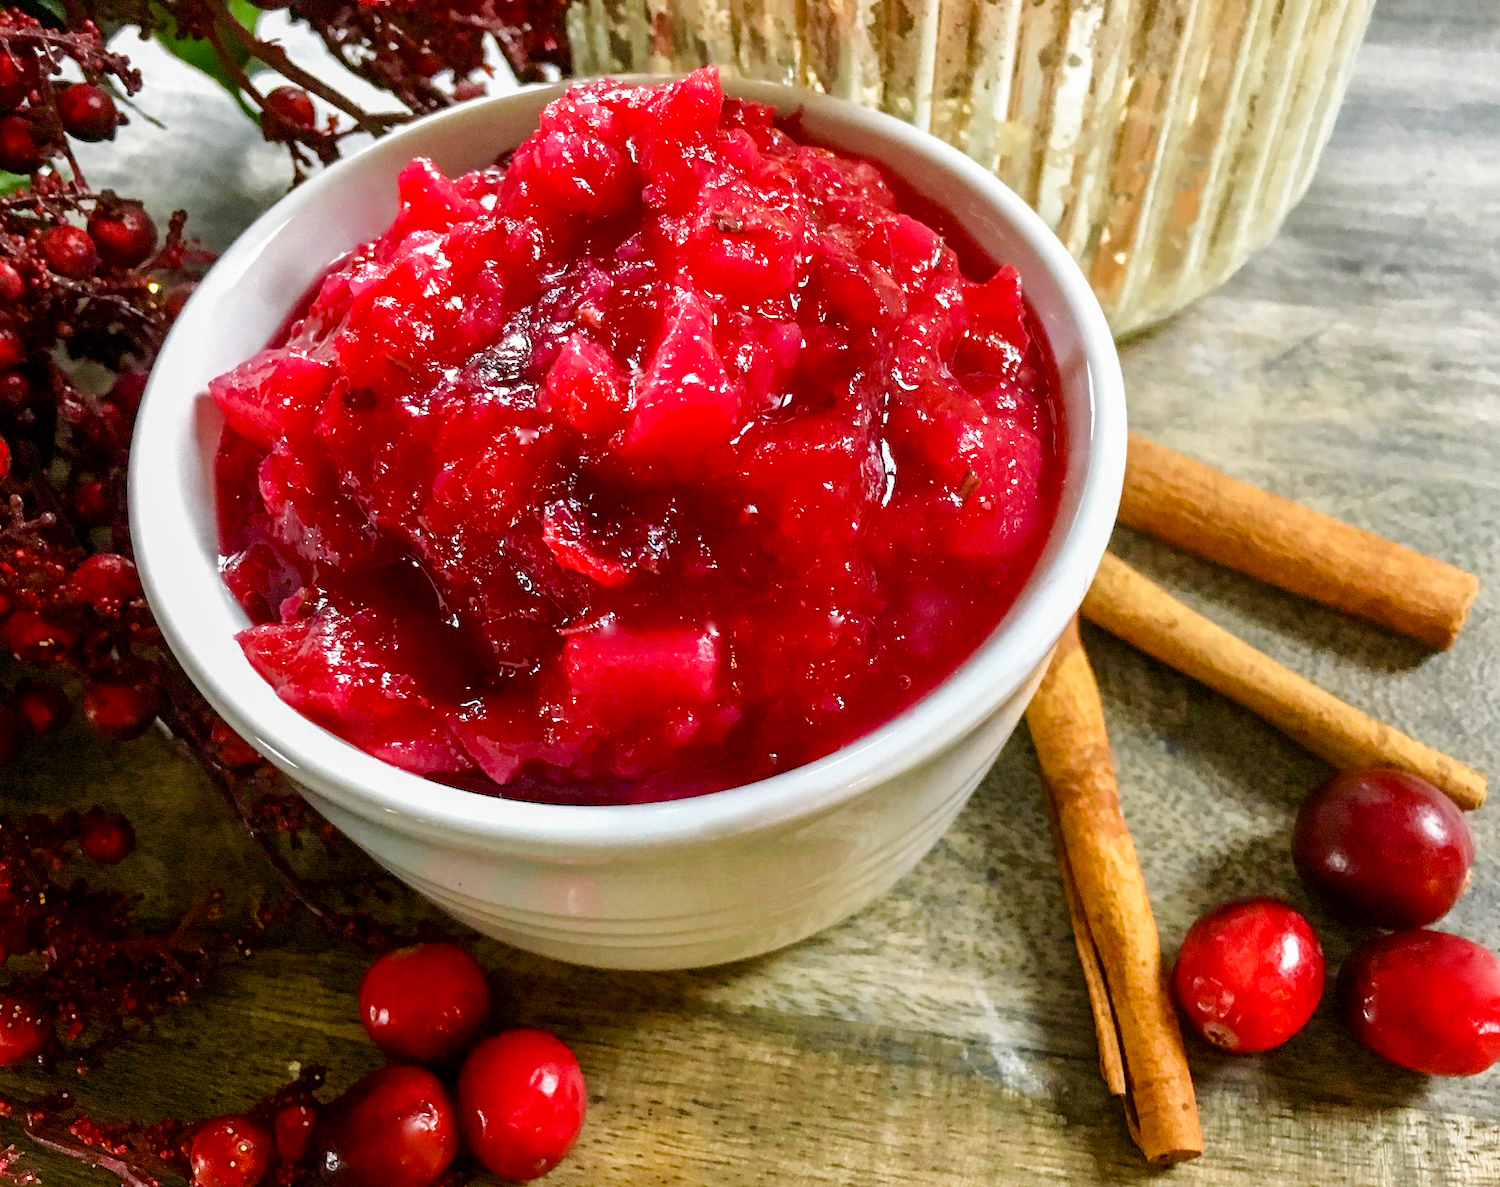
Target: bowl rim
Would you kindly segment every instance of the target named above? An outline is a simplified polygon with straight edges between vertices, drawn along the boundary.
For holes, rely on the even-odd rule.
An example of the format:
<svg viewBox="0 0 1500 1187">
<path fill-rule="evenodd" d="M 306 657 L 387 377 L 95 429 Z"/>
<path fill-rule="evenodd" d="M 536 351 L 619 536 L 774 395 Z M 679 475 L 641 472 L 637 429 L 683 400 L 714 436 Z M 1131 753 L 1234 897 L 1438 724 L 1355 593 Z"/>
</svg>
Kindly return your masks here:
<svg viewBox="0 0 1500 1187">
<path fill-rule="evenodd" d="M 152 430 L 193 415 L 199 394 L 172 390 L 174 349 L 186 342 L 195 307 L 222 305 L 230 287 L 285 225 L 335 192 L 346 169 L 372 153 L 420 155 L 423 138 L 442 125 L 514 104 L 539 105 L 583 79 L 522 87 L 416 120 L 335 164 L 282 198 L 244 232 L 205 276 L 161 349 L 142 402 L 128 481 L 131 533 L 146 595 L 170 649 L 213 708 L 284 772 L 343 810 L 396 831 L 467 848 L 593 860 L 762 832 L 823 815 L 944 751 L 1015 693 L 1042 664 L 1081 603 L 1114 526 L 1125 466 L 1125 398 L 1118 358 L 1103 312 L 1078 266 L 1043 220 L 994 175 L 957 149 L 901 120 L 836 98 L 782 85 L 724 77 L 724 93 L 788 110 L 798 107 L 862 136 L 875 136 L 922 157 L 980 192 L 1051 277 L 1081 344 L 1090 405 L 1088 424 L 1068 423 L 1065 483 L 1075 470 L 1075 451 L 1084 451 L 1083 475 L 1070 523 L 1054 520 L 1044 552 L 997 630 L 941 684 L 889 722 L 826 757 L 757 782 L 679 800 L 606 806 L 538 803 L 485 795 L 441 784 L 378 760 L 325 730 L 273 695 L 251 711 L 243 707 L 245 680 L 270 688 L 247 662 L 237 671 L 216 670 L 199 658 L 200 617 L 176 596 L 171 574 L 190 550 L 154 517 L 185 492 L 158 476 L 177 473 L 166 453 L 172 434 Z M 621 81 L 662 81 L 678 75 L 616 75 Z"/>
</svg>

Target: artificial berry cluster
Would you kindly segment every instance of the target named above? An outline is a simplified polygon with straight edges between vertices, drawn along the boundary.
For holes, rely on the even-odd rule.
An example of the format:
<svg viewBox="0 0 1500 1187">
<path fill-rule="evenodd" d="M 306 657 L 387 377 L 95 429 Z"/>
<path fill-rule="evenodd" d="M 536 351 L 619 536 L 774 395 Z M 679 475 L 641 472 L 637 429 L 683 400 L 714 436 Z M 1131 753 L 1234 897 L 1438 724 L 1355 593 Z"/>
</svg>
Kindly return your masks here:
<svg viewBox="0 0 1500 1187">
<path fill-rule="evenodd" d="M 57 30 L 11 8 L 0 13 L 0 168 L 30 175 L 30 185 L 0 199 L 0 642 L 21 664 L 70 671 L 83 678 L 83 718 L 106 738 L 126 739 L 142 733 L 157 715 L 163 649 L 128 551 L 124 512 L 124 476 L 134 415 L 144 387 L 145 371 L 204 259 L 183 239 L 181 215 L 171 218 L 164 238 L 140 203 L 88 190 L 72 153 L 71 141 L 109 139 L 123 120 L 110 87 L 130 94 L 141 82 L 125 58 L 108 51 L 92 21 Z M 13 759 L 28 735 L 49 733 L 65 722 L 70 709 L 59 686 L 27 677 L 0 705 L 0 760 Z"/>
<path fill-rule="evenodd" d="M 1500 1059 L 1500 959 L 1464 937 L 1427 929 L 1452 908 L 1470 884 L 1475 845 L 1467 822 L 1452 802 L 1424 780 L 1399 771 L 1376 770 L 1339 774 L 1311 794 L 1299 812 L 1293 836 L 1293 860 L 1304 883 L 1337 916 L 1355 926 L 1388 930 L 1359 945 L 1342 966 L 1336 990 L 1340 1011 L 1358 1039 L 1390 1062 L 1426 1074 L 1460 1076 L 1482 1073 Z M 1188 1024 L 1213 1045 L 1237 1053 L 1262 1052 L 1286 1042 L 1308 1022 L 1322 998 L 1325 980 L 1323 949 L 1306 918 L 1276 899 L 1253 899 L 1224 905 L 1196 921 L 1184 938 L 1172 978 L 1173 993 Z"/>
<path fill-rule="evenodd" d="M 471 97 L 464 86 L 485 72 L 485 39 L 494 37 L 516 75 L 526 81 L 557 78 L 568 69 L 568 46 L 562 34 L 563 14 L 570 0 L 448 0 L 444 4 L 417 0 L 367 0 L 346 4 L 328 3 L 324 0 L 255 0 L 260 8 L 284 7 L 319 33 L 325 44 L 346 67 L 396 97 L 414 113 L 435 110 L 456 99 Z M 447 89 L 441 85 L 443 75 L 452 81 Z"/>
<path fill-rule="evenodd" d="M 283 10 L 313 31 L 343 66 L 393 96 L 405 110 L 372 113 L 291 59 L 274 39 L 260 38 L 244 21 L 244 9 L 225 0 L 80 0 L 73 8 L 107 27 L 131 24 L 147 35 L 159 31 L 198 42 L 217 59 L 222 78 L 233 85 L 245 103 L 258 110 L 266 139 L 287 145 L 299 180 L 315 159 L 326 164 L 337 158 L 341 141 L 353 132 L 379 134 L 406 120 L 479 95 L 492 68 L 485 59 L 488 45 L 497 44 L 515 74 L 525 80 L 559 77 L 568 60 L 561 30 L 566 0 L 359 0 L 345 4 L 323 0 L 251 0 L 259 10 Z M 288 84 L 264 92 L 252 71 L 259 64 L 289 80 Z M 319 120 L 312 97 L 320 99 L 330 114 Z"/>
<path fill-rule="evenodd" d="M 259 926 L 240 934 L 219 925 L 222 897 L 215 894 L 164 931 L 143 931 L 134 920 L 136 900 L 118 891 L 93 889 L 75 875 L 75 863 L 81 858 L 104 867 L 119 864 L 135 850 L 135 835 L 129 821 L 117 813 L 97 808 L 0 822 L 0 962 L 6 977 L 0 992 L 0 1067 L 31 1061 L 49 1065 L 64 1061 L 85 1072 L 115 1045 L 200 987 L 208 972 L 226 956 L 242 949 Z"/>
<path fill-rule="evenodd" d="M 114 83 L 130 94 L 140 87 L 140 78 L 123 56 L 107 51 L 94 21 L 85 19 L 72 28 L 53 29 L 17 8 L 0 11 L 0 35 L 5 50 L 0 56 L 0 168 L 13 174 L 30 175 L 52 158 L 67 157 L 77 175 L 67 138 L 88 142 L 109 141 L 125 120 L 107 86 Z M 59 76 L 65 63 L 72 63 L 83 76 L 81 81 L 62 81 Z"/>
</svg>

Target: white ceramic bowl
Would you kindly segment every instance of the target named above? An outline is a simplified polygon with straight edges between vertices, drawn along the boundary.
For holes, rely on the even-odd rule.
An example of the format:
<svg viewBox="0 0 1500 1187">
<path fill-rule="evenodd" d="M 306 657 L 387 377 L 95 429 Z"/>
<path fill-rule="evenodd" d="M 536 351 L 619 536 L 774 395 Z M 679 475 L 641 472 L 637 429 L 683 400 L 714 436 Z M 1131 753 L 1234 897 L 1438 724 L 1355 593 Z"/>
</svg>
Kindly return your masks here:
<svg viewBox="0 0 1500 1187">
<path fill-rule="evenodd" d="M 327 266 L 345 251 L 381 233 L 396 213 L 396 175 L 411 158 L 425 154 L 450 174 L 483 166 L 530 135 L 542 107 L 562 89 L 542 86 L 472 103 L 416 122 L 319 175 L 275 205 L 228 250 L 190 299 L 159 357 L 141 408 L 132 455 L 130 507 L 134 544 L 148 598 L 177 659 L 220 715 L 299 786 L 314 807 L 390 872 L 478 930 L 536 952 L 579 963 L 622 968 L 695 967 L 743 958 L 788 944 L 839 921 L 887 890 L 936 842 L 994 760 L 1021 715 L 1056 640 L 1082 600 L 1115 521 L 1125 455 L 1125 406 L 1118 360 L 1103 315 L 1076 265 L 1042 221 L 991 174 L 940 141 L 885 115 L 777 85 L 730 81 L 725 91 L 788 111 L 802 106 L 809 135 L 876 160 L 951 211 L 983 249 L 1016 266 L 1055 352 L 1062 379 L 1067 448 L 1061 509 L 1035 573 L 995 633 L 953 677 L 890 724 L 824 759 L 752 785 L 676 802 L 610 807 L 558 806 L 509 801 L 440 786 L 370 757 L 295 712 L 252 670 L 233 637 L 248 621 L 219 580 L 211 463 L 223 423 L 204 385 L 263 346 Z"/>
</svg>

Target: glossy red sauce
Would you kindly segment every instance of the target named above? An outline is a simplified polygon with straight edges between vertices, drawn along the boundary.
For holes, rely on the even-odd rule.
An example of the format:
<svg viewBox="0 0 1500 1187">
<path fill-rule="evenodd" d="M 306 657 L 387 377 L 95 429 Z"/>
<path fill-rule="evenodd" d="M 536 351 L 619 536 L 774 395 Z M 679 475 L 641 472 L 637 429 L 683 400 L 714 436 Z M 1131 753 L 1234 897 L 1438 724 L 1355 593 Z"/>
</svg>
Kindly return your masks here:
<svg viewBox="0 0 1500 1187">
<path fill-rule="evenodd" d="M 823 756 L 884 723 L 947 677 L 991 633 L 1033 568 L 1056 510 L 1062 467 L 1055 370 L 1012 270 L 957 256 L 931 227 L 908 213 L 876 166 L 799 143 L 765 108 L 725 99 L 711 70 L 663 88 L 582 85 L 545 109 L 538 132 L 502 165 L 450 180 L 419 159 L 401 175 L 400 212 L 389 231 L 336 265 L 279 342 L 210 385 L 228 421 L 216 473 L 225 581 L 255 623 L 239 636 L 247 658 L 290 705 L 378 758 L 458 786 L 556 802 L 628 802 L 693 795 L 755 780 Z"/>
</svg>

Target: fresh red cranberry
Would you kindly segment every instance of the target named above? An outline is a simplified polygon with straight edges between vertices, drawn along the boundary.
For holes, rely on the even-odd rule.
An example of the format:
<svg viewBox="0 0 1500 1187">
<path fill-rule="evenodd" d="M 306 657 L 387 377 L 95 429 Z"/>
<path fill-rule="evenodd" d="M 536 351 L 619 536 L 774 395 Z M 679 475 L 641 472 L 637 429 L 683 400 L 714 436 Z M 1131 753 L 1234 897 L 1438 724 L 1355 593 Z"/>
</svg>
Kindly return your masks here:
<svg viewBox="0 0 1500 1187">
<path fill-rule="evenodd" d="M 290 1104 L 278 1110 L 273 1119 L 277 1159 L 285 1163 L 294 1165 L 302 1162 L 307 1157 L 317 1120 L 317 1111 L 309 1104 Z"/>
<path fill-rule="evenodd" d="M 26 359 L 26 350 L 24 341 L 14 329 L 6 327 L 0 329 L 0 370 L 10 370 L 24 363 Z"/>
<path fill-rule="evenodd" d="M 58 662 L 76 643 L 76 634 L 68 628 L 48 623 L 33 611 L 17 610 L 7 617 L 0 626 L 0 638 L 11 650 L 18 660 L 38 666 L 45 666 Z"/>
<path fill-rule="evenodd" d="M 13 304 L 23 296 L 26 288 L 25 283 L 19 272 L 10 263 L 0 262 L 0 303 Z"/>
<path fill-rule="evenodd" d="M 12 465 L 12 457 L 9 444 L 0 437 L 0 483 L 9 477 Z"/>
<path fill-rule="evenodd" d="M 139 736 L 147 729 L 156 716 L 155 698 L 146 690 L 136 685 L 101 682 L 90 685 L 85 691 L 82 700 L 83 716 L 93 730 L 104 737 L 117 741 L 129 740 Z"/>
<path fill-rule="evenodd" d="M 117 553 L 100 553 L 91 556 L 81 563 L 67 583 L 68 590 L 97 611 L 106 612 L 117 611 L 123 604 L 140 596 L 142 591 L 137 568 L 129 558 Z"/>
<path fill-rule="evenodd" d="M 92 238 L 85 230 L 71 225 L 62 225 L 52 228 L 42 239 L 42 252 L 50 268 L 60 275 L 77 280 L 85 279 L 96 271 L 100 263 L 100 255 Z"/>
<path fill-rule="evenodd" d="M 1299 811 L 1292 843 L 1296 867 L 1304 882 L 1337 914 L 1351 922 L 1395 929 L 1423 926 L 1444 916 L 1468 887 L 1475 850 L 1473 836 L 1461 811 L 1435 787 L 1417 776 L 1391 769 L 1340 773 L 1312 793 Z"/>
<path fill-rule="evenodd" d="M 502 1178 L 528 1182 L 549 1172 L 567 1155 L 582 1129 L 587 1109 L 584 1077 L 571 1050 L 553 1035 L 538 1030 L 512 1030 L 484 1041 L 465 1060 L 459 1079 L 458 1096 L 464 1135 L 480 1163 Z"/>
<path fill-rule="evenodd" d="M 245 1116 L 226 1116 L 203 1123 L 194 1133 L 190 1148 L 191 1187 L 253 1187 L 261 1182 L 269 1168 L 272 1151 L 272 1138 L 259 1123 Z"/>
<path fill-rule="evenodd" d="M 122 203 L 114 208 L 96 210 L 88 222 L 87 229 L 97 248 L 101 259 L 109 267 L 121 269 L 133 268 L 147 260 L 156 249 L 158 237 L 157 226 L 139 203 Z"/>
<path fill-rule="evenodd" d="M 266 115 L 270 116 L 273 123 L 278 121 L 295 129 L 306 130 L 314 128 L 316 124 L 316 112 L 310 94 L 300 87 L 285 85 L 271 91 L 265 96 L 262 123 L 266 123 Z M 271 131 L 277 130 L 272 126 Z"/>
<path fill-rule="evenodd" d="M 118 813 L 108 813 L 98 810 L 91 810 L 84 819 L 79 837 L 80 849 L 99 865 L 111 866 L 120 863 L 134 851 L 135 837 L 132 827 L 127 819 Z"/>
<path fill-rule="evenodd" d="M 324 1181 L 332 1187 L 429 1187 L 449 1167 L 459 1148 L 459 1130 L 454 1108 L 440 1081 L 425 1069 L 391 1064 L 361 1079 L 333 1104 L 314 1134 L 315 1164 Z"/>
<path fill-rule="evenodd" d="M 482 1031 L 491 1007 L 491 990 L 484 969 L 467 951 L 449 943 L 425 943 L 397 950 L 380 957 L 365 974 L 360 987 L 360 1017 L 370 1038 L 390 1057 L 424 1063 L 440 1063 L 472 1045 Z"/>
<path fill-rule="evenodd" d="M 33 172 L 43 164 L 47 155 L 43 146 L 36 140 L 35 127 L 30 120 L 18 115 L 7 115 L 0 118 L 0 168 L 8 172 L 25 175 Z"/>
<path fill-rule="evenodd" d="M 72 704 L 64 690 L 56 685 L 27 679 L 18 684 L 12 698 L 12 708 L 31 733 L 39 736 L 54 733 L 66 724 L 71 715 Z"/>
<path fill-rule="evenodd" d="M 1175 999 L 1192 1027 L 1214 1046 L 1236 1053 L 1262 1052 L 1286 1042 L 1304 1026 L 1318 1005 L 1324 985 L 1324 961 L 1321 947 L 1309 923 L 1291 907 L 1272 899 L 1253 899 L 1227 904 L 1209 912 L 1192 925 L 1182 943 L 1172 980 Z"/>
<path fill-rule="evenodd" d="M 212 726 L 210 738 L 218 758 L 227 767 L 238 770 L 259 765 L 263 760 L 262 756 L 222 720 L 216 720 Z"/>
<path fill-rule="evenodd" d="M 1463 1076 L 1480 1074 L 1500 1059 L 1500 960 L 1484 947 L 1456 935 L 1422 929 L 1381 936 L 1360 947 L 1345 961 L 1336 986 L 1341 1010 L 1360 1041 L 1387 1060 L 1409 1069 L 1432 1075 Z"/>
<path fill-rule="evenodd" d="M 114 100 L 104 88 L 93 84 L 79 83 L 64 87 L 56 97 L 59 116 L 67 133 L 77 139 L 88 142 L 98 142 L 113 139 L 119 120 L 119 113 Z"/>
<path fill-rule="evenodd" d="M 33 1057 L 41 1051 L 52 1031 L 52 1023 L 31 1000 L 22 996 L 6 994 L 0 996 L 0 1066 L 9 1066 Z"/>
<path fill-rule="evenodd" d="M 97 524 L 106 520 L 110 513 L 110 500 L 107 485 L 100 479 L 86 479 L 77 483 L 72 490 L 70 498 L 75 514 L 87 524 Z"/>
</svg>

